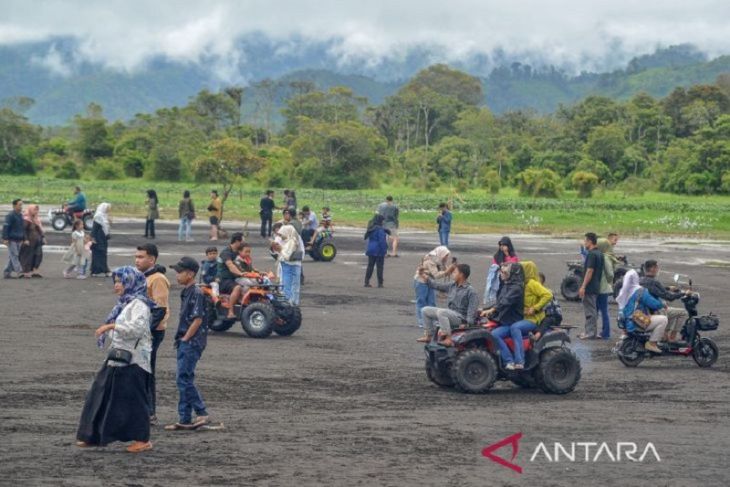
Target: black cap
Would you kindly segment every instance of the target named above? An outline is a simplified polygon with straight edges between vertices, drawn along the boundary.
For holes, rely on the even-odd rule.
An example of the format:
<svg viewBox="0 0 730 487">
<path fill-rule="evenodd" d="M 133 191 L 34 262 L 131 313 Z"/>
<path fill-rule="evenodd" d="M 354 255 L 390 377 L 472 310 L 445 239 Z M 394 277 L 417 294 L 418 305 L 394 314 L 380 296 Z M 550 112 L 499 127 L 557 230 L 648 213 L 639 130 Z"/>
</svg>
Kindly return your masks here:
<svg viewBox="0 0 730 487">
<path fill-rule="evenodd" d="M 185 256 L 181 258 L 179 262 L 171 267 L 177 272 L 181 272 L 187 270 L 197 273 L 199 269 L 199 264 L 193 258 Z"/>
</svg>

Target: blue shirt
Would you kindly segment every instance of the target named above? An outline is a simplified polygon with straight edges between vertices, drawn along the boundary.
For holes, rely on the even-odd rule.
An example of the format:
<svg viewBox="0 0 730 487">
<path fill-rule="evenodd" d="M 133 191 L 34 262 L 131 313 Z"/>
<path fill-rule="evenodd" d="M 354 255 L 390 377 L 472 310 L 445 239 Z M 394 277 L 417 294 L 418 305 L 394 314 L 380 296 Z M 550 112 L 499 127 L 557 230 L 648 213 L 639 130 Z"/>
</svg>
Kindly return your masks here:
<svg viewBox="0 0 730 487">
<path fill-rule="evenodd" d="M 388 247 L 387 242 L 387 232 L 381 227 L 375 227 L 370 233 L 368 239 L 366 253 L 367 256 L 381 257 L 386 255 Z"/>
<path fill-rule="evenodd" d="M 439 232 L 450 232 L 451 228 L 452 217 L 452 213 L 447 210 L 437 217 L 438 229 Z"/>
<path fill-rule="evenodd" d="M 201 290 L 196 285 L 190 285 L 181 291 L 181 306 L 178 330 L 175 336 L 176 341 L 181 339 L 187 332 L 194 320 L 198 318 L 203 318 L 203 322 L 198 328 L 195 334 L 189 341 L 191 345 L 199 348 L 204 349 L 207 343 L 207 328 L 205 322 L 205 299 Z"/>
<path fill-rule="evenodd" d="M 637 328 L 632 318 L 633 313 L 638 309 L 647 314 L 650 314 L 663 308 L 664 306 L 662 302 L 651 294 L 646 288 L 640 288 L 631 296 L 623 310 L 623 314 L 628 332 L 632 332 Z"/>
<path fill-rule="evenodd" d="M 212 283 L 215 279 L 217 275 L 217 268 L 218 264 L 217 260 L 209 261 L 210 260 L 205 260 L 201 262 L 201 270 L 200 268 L 201 276 L 201 281 L 206 284 Z"/>
<path fill-rule="evenodd" d="M 68 204 L 78 211 L 82 211 L 86 209 L 86 200 L 85 196 L 83 192 L 77 192 L 73 200 Z"/>
</svg>

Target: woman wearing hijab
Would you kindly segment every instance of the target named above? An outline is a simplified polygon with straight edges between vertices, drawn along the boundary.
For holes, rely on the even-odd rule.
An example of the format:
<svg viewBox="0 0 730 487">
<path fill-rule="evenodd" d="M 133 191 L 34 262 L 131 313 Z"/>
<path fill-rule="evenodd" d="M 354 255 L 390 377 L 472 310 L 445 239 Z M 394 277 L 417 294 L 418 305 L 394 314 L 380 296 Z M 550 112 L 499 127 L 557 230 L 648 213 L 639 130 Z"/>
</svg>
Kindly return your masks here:
<svg viewBox="0 0 730 487">
<path fill-rule="evenodd" d="M 482 316 L 486 316 L 500 325 L 492 333 L 498 343 L 503 364 L 508 371 L 517 369 L 512 353 L 502 338 L 511 335 L 510 325 L 524 320 L 525 287 L 524 272 L 522 266 L 516 263 L 503 263 L 500 267 L 500 275 L 502 282 L 497 293 L 496 304 L 491 308 L 482 312 Z"/>
<path fill-rule="evenodd" d="M 423 257 L 418 266 L 414 278 L 414 286 L 416 297 L 416 315 L 419 328 L 423 328 L 423 322 L 422 309 L 427 306 L 432 307 L 436 306 L 435 290 L 427 285 L 429 278 L 433 280 L 441 279 L 451 274 L 455 267 L 455 263 L 448 267 L 447 263 L 451 254 L 449 249 L 445 246 L 438 246 Z"/>
<path fill-rule="evenodd" d="M 625 308 L 629 300 L 640 287 L 640 277 L 637 271 L 633 269 L 631 269 L 624 275 L 620 292 L 616 299 L 618 306 L 618 316 L 621 317 L 623 309 Z"/>
<path fill-rule="evenodd" d="M 150 407 L 148 390 L 151 372 L 150 359 L 152 347 L 150 326 L 151 310 L 155 305 L 148 297 L 145 276 L 133 266 L 124 266 L 113 271 L 114 292 L 120 297 L 103 325 L 95 331 L 101 347 L 108 337 L 111 341 L 109 356 L 96 376 L 84 404 L 77 433 L 77 446 L 82 448 L 106 445 L 116 441 L 133 443 L 126 448 L 128 452 L 135 453 L 151 449 L 150 434 Z"/>
<path fill-rule="evenodd" d="M 101 203 L 98 207 L 94 216 L 92 229 L 90 234 L 92 242 L 91 248 L 92 254 L 91 273 L 92 277 L 102 277 L 111 275 L 107 262 L 108 242 L 110 235 L 110 223 L 108 214 L 110 207 L 110 203 Z"/>
<path fill-rule="evenodd" d="M 280 278 L 284 293 L 290 302 L 294 305 L 300 305 L 300 290 L 302 266 L 302 260 L 304 253 L 304 244 L 296 229 L 291 225 L 283 225 L 278 233 L 281 238 L 281 249 L 279 252 L 279 260 L 281 267 L 281 271 Z"/>
<path fill-rule="evenodd" d="M 609 301 L 609 297 L 613 294 L 613 288 L 614 270 L 615 266 L 618 261 L 613 253 L 613 247 L 607 239 L 599 239 L 597 242 L 597 248 L 603 255 L 604 266 L 601 279 L 600 290 L 597 300 L 597 306 L 602 318 L 602 331 L 599 336 L 604 339 L 610 339 L 610 318 L 608 305 Z"/>
<path fill-rule="evenodd" d="M 485 306 L 491 305 L 495 300 L 500 284 L 499 273 L 501 265 L 507 263 L 518 263 L 519 259 L 509 236 L 504 236 L 498 241 L 498 251 L 494 254 L 492 262 L 488 271 L 483 302 Z"/>
<path fill-rule="evenodd" d="M 23 214 L 25 237 L 26 244 L 21 247 L 19 257 L 23 272 L 24 277 L 42 278 L 42 275 L 38 272 L 43 258 L 43 246 L 45 242 L 44 230 L 39 215 L 39 209 L 38 205 L 32 204 L 27 206 Z"/>
<path fill-rule="evenodd" d="M 370 282 L 374 269 L 377 267 L 378 288 L 384 287 L 384 261 L 388 250 L 387 237 L 391 232 L 383 227 L 384 219 L 383 215 L 377 214 L 371 220 L 368 224 L 364 237 L 367 242 L 366 252 L 365 253 L 368 258 L 368 262 L 364 282 L 364 287 L 371 287 Z"/>
</svg>

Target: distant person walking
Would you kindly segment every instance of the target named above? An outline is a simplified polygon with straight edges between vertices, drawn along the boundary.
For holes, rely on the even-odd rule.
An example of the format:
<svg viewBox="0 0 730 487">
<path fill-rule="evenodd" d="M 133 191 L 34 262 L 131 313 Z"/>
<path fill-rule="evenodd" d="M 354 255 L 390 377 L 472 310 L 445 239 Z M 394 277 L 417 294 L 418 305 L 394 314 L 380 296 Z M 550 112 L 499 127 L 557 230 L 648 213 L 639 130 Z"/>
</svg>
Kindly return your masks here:
<svg viewBox="0 0 730 487">
<path fill-rule="evenodd" d="M 147 198 L 146 202 L 147 208 L 147 212 L 144 237 L 154 239 L 156 238 L 155 229 L 155 220 L 160 218 L 159 209 L 159 200 L 156 192 L 153 188 L 152 189 L 147 190 Z"/>
<path fill-rule="evenodd" d="M 217 241 L 219 228 L 222 216 L 222 202 L 217 191 L 218 190 L 212 190 L 210 194 L 211 200 L 208 206 L 210 229 L 210 234 L 209 241 Z"/>
<path fill-rule="evenodd" d="M 3 226 L 2 233 L 2 242 L 8 247 L 8 263 L 4 271 L 3 275 L 5 279 L 16 277 L 22 277 L 22 268 L 19 257 L 21 247 L 25 239 L 25 234 L 24 221 L 22 213 L 23 202 L 22 199 L 16 199 L 12 201 L 12 210 L 6 215 Z"/>
<path fill-rule="evenodd" d="M 367 242 L 366 254 L 368 258 L 368 262 L 364 282 L 364 287 L 372 287 L 370 284 L 374 268 L 377 267 L 377 272 L 378 288 L 383 288 L 384 284 L 384 260 L 388 250 L 387 237 L 390 231 L 383 227 L 384 219 L 382 215 L 376 214 L 369 223 L 366 231 L 364 237 Z"/>
<path fill-rule="evenodd" d="M 150 438 L 149 400 L 148 387 L 151 372 L 150 355 L 152 347 L 150 328 L 151 310 L 155 305 L 147 296 L 145 276 L 131 265 L 116 269 L 113 274 L 114 292 L 120 297 L 104 323 L 94 332 L 102 348 L 107 339 L 111 342 L 107 359 L 98 373 L 86 397 L 77 432 L 77 446 L 81 448 L 103 446 L 116 441 L 124 442 L 134 441 L 126 450 L 132 454 L 152 449 Z"/>
<path fill-rule="evenodd" d="M 603 258 L 603 270 L 600 285 L 600 290 L 597 301 L 597 306 L 602 318 L 602 330 L 599 336 L 604 339 L 610 339 L 611 321 L 609 311 L 609 299 L 613 294 L 613 288 L 614 272 L 616 261 L 613 260 L 613 248 L 609 240 L 605 239 L 598 239 L 597 248 L 602 254 Z"/>
<path fill-rule="evenodd" d="M 24 241 L 26 242 L 21 247 L 19 256 L 23 272 L 26 277 L 39 278 L 44 277 L 39 273 L 39 268 L 43 259 L 43 245 L 46 244 L 44 231 L 39 214 L 39 207 L 35 203 L 27 206 L 23 213 L 25 236 Z"/>
<path fill-rule="evenodd" d="M 379 205 L 376 212 L 384 217 L 383 227 L 387 230 L 389 230 L 389 239 L 392 245 L 392 251 L 385 256 L 395 257 L 399 257 L 398 252 L 399 237 L 398 233 L 399 223 L 399 208 L 394 202 L 393 197 L 389 195 L 384 202 Z"/>
<path fill-rule="evenodd" d="M 260 234 L 262 238 L 270 238 L 272 234 L 273 217 L 274 209 L 275 211 L 274 191 L 268 189 L 260 201 L 260 207 L 261 229 Z"/>
<path fill-rule="evenodd" d="M 598 338 L 597 334 L 598 304 L 598 297 L 600 293 L 604 264 L 603 254 L 597 247 L 597 237 L 595 233 L 590 232 L 585 234 L 584 246 L 587 251 L 587 254 L 584 265 L 584 279 L 579 291 L 579 295 L 582 300 L 585 314 L 585 332 L 578 336 L 581 339 L 594 339 Z"/>
<path fill-rule="evenodd" d="M 107 260 L 108 248 L 108 241 L 110 237 L 110 222 L 108 214 L 110 208 L 110 204 L 104 202 L 99 205 L 94 216 L 93 224 L 91 232 L 91 238 L 92 242 L 91 249 L 92 254 L 91 271 L 92 277 L 102 277 L 111 275 Z"/>
<path fill-rule="evenodd" d="M 178 209 L 180 222 L 178 232 L 178 241 L 192 242 L 193 240 L 191 236 L 191 226 L 195 216 L 195 209 L 193 201 L 190 196 L 190 192 L 186 189 L 183 194 L 183 198 L 180 200 Z"/>
<path fill-rule="evenodd" d="M 449 236 L 451 231 L 452 215 L 447 203 L 444 202 L 439 204 L 439 214 L 436 219 L 438 227 L 439 241 L 441 246 L 449 246 Z"/>
</svg>

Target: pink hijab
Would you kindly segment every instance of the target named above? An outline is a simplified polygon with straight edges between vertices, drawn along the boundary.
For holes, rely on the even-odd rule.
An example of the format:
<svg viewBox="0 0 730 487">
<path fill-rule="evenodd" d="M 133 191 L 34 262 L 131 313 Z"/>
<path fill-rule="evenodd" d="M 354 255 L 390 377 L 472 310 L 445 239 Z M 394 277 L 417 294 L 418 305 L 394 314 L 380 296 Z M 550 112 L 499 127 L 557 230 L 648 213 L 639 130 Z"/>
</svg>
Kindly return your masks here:
<svg viewBox="0 0 730 487">
<path fill-rule="evenodd" d="M 39 215 L 39 209 L 38 205 L 34 204 L 29 204 L 26 208 L 23 213 L 23 219 L 34 224 L 39 228 L 41 232 L 43 232 L 43 228 L 41 219 Z"/>
</svg>

